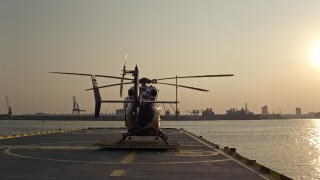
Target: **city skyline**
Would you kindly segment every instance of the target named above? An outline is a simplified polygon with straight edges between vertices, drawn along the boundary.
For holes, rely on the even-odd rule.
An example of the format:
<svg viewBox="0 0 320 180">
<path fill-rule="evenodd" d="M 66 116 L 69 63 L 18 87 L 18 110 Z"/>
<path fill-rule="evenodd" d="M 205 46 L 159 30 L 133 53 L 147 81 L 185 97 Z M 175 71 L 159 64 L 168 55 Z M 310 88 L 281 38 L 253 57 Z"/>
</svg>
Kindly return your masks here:
<svg viewBox="0 0 320 180">
<path fill-rule="evenodd" d="M 48 72 L 57 71 L 100 74 L 120 76 L 125 57 L 125 51 L 128 50 L 128 57 L 126 63 L 128 69 L 133 69 L 135 65 L 139 66 L 141 77 L 156 78 L 193 75 L 218 74 L 234 74 L 234 77 L 189 79 L 181 79 L 178 83 L 184 85 L 207 89 L 211 92 L 200 92 L 178 88 L 181 114 L 194 109 L 212 108 L 215 113 L 221 114 L 230 108 L 240 108 L 247 103 L 250 111 L 261 113 L 261 108 L 266 104 L 271 112 L 281 110 L 283 114 L 295 114 L 295 107 L 301 107 L 303 113 L 320 112 L 320 84 L 320 22 L 319 1 L 313 0 L 303 2 L 290 0 L 278 1 L 274 0 L 258 2 L 253 0 L 235 1 L 147 1 L 143 0 L 133 1 L 88 1 L 76 0 L 65 1 L 59 0 L 53 1 L 29 0 L 27 1 L 0 1 L 0 21 L 1 25 L 0 38 L 0 114 L 6 113 L 6 96 L 8 96 L 14 114 L 24 114 L 41 112 L 48 113 L 69 113 L 72 109 L 72 97 L 76 96 L 81 108 L 87 110 L 87 113 L 93 112 L 94 106 L 93 94 L 84 90 L 92 86 L 90 78 L 52 74 Z M 158 84 L 160 100 L 175 100 L 175 88 Z M 119 86 L 101 90 L 103 99 L 119 99 Z M 107 104 L 102 106 L 102 112 L 113 112 L 123 105 Z M 119 80 L 97 78 L 99 85 L 119 83 Z M 125 93 L 130 86 L 124 86 Z"/>
</svg>

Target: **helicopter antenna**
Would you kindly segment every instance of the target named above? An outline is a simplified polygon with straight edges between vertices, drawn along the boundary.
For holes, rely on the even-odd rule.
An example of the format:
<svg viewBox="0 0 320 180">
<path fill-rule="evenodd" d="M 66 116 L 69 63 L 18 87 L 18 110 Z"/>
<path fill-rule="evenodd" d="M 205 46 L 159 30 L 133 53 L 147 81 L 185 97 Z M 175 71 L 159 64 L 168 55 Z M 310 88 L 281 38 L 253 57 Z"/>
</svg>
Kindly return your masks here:
<svg viewBox="0 0 320 180">
<path fill-rule="evenodd" d="M 125 61 L 127 60 L 127 48 L 126 48 Z"/>
<path fill-rule="evenodd" d="M 123 89 L 123 83 L 124 77 L 126 73 L 126 66 L 127 54 L 127 50 L 126 48 L 125 61 L 124 66 L 123 66 L 121 82 L 120 87 L 120 97 L 122 97 Z"/>
<path fill-rule="evenodd" d="M 176 102 L 178 102 L 178 77 L 176 74 Z M 178 103 L 176 103 L 176 119 L 178 119 Z"/>
</svg>

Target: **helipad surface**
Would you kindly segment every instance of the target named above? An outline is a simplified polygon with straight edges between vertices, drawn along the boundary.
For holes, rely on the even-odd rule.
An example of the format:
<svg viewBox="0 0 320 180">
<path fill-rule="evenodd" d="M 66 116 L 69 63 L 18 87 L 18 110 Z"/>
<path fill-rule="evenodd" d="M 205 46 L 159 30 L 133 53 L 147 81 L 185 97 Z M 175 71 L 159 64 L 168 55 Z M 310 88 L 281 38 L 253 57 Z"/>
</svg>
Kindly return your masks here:
<svg viewBox="0 0 320 180">
<path fill-rule="evenodd" d="M 128 147 L 120 148 L 102 148 L 92 145 L 98 142 L 113 142 L 121 139 L 121 134 L 125 132 L 125 129 L 117 128 L 109 128 L 107 129 L 86 129 L 48 134 L 13 138 L 0 140 L 0 171 L 1 179 L 101 179 L 105 178 L 130 179 L 219 179 L 263 179 L 262 175 L 247 168 L 203 143 L 195 138 L 178 129 L 163 129 L 168 136 L 170 142 L 175 142 L 176 147 L 172 149 L 160 148 L 132 148 Z M 131 141 L 135 144 L 141 142 L 154 142 L 154 137 L 133 137 Z M 155 142 L 161 144 L 161 139 Z"/>
</svg>

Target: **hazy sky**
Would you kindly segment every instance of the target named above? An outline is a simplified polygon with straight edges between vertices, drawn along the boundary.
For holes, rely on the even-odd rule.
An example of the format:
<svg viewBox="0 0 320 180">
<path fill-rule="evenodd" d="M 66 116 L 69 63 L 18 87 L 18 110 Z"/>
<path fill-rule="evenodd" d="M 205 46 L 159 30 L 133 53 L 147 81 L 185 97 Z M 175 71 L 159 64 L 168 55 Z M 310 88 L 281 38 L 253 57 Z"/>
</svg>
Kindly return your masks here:
<svg viewBox="0 0 320 180">
<path fill-rule="evenodd" d="M 320 68 L 309 58 L 312 50 L 320 40 L 320 0 L 296 0 L 205 0 L 183 0 L 177 1 L 133 0 L 67 0 L 0 0 L 0 114 L 6 112 L 5 96 L 7 96 L 15 114 L 42 112 L 49 113 L 70 113 L 72 108 L 72 96 L 76 96 L 80 106 L 89 113 L 93 112 L 94 102 L 93 93 L 83 90 L 91 87 L 90 77 L 84 77 L 50 74 L 51 71 L 61 71 L 113 75 L 120 75 L 124 60 L 126 47 L 128 51 L 127 68 L 132 69 L 138 64 L 141 77 L 158 78 L 176 76 L 229 73 L 233 73 L 235 77 L 179 80 L 180 84 L 208 89 L 211 92 L 201 92 L 179 88 L 180 109 L 183 115 L 187 110 L 211 108 L 217 113 L 223 113 L 231 107 L 239 109 L 247 103 L 250 110 L 260 114 L 262 106 L 267 105 L 270 112 L 294 113 L 296 107 L 301 107 L 303 113 L 320 110 Z M 158 85 L 160 92 L 159 100 L 175 100 L 175 87 Z M 103 99 L 119 99 L 119 86 L 101 90 Z M 122 105 L 104 105 L 101 112 L 113 112 Z M 104 79 L 98 78 L 98 85 L 105 85 L 119 82 L 119 80 Z M 125 92 L 131 86 L 125 86 Z"/>
</svg>

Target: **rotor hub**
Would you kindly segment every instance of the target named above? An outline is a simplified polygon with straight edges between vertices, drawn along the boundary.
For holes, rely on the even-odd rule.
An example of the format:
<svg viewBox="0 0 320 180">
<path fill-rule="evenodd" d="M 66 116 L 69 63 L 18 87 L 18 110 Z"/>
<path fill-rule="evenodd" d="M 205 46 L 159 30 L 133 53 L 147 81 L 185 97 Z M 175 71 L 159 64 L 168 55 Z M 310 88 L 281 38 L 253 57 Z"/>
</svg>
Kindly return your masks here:
<svg viewBox="0 0 320 180">
<path fill-rule="evenodd" d="M 139 83 L 144 85 L 148 84 L 152 84 L 157 83 L 157 80 L 155 79 L 151 79 L 153 80 L 144 77 L 144 78 L 139 79 Z"/>
</svg>

